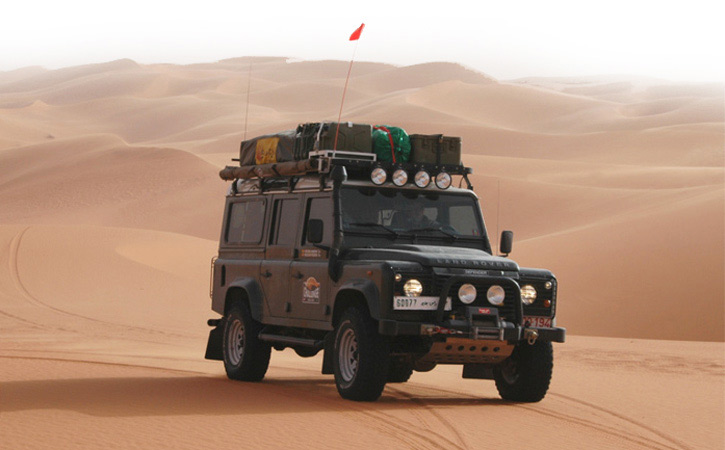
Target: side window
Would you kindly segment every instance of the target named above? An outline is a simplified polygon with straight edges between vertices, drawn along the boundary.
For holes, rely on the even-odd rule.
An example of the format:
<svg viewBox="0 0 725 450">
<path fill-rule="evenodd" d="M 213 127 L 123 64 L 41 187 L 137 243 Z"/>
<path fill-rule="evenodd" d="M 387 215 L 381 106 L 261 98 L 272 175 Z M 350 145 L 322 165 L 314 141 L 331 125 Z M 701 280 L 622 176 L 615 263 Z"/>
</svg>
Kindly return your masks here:
<svg viewBox="0 0 725 450">
<path fill-rule="evenodd" d="M 262 235 L 264 219 L 265 203 L 262 199 L 249 201 L 238 202 L 231 204 L 229 215 L 227 219 L 227 226 L 225 239 L 227 243 L 246 244 L 256 244 L 260 242 Z"/>
<path fill-rule="evenodd" d="M 323 221 L 324 225 L 322 244 L 331 245 L 333 234 L 333 219 L 332 202 L 330 198 L 312 198 L 307 200 L 307 208 L 305 220 L 305 227 L 302 239 L 302 245 L 306 245 L 307 225 L 309 219 L 319 219 Z"/>
<path fill-rule="evenodd" d="M 463 235 L 478 235 L 479 226 L 474 213 L 474 209 L 467 205 L 463 206 L 452 206 L 449 211 L 450 226 L 454 228 L 459 233 Z"/>
<path fill-rule="evenodd" d="M 299 216 L 300 201 L 297 199 L 277 199 L 275 202 L 274 216 L 272 222 L 273 227 L 270 234 L 270 245 L 293 246 L 297 235 L 297 224 Z"/>
</svg>

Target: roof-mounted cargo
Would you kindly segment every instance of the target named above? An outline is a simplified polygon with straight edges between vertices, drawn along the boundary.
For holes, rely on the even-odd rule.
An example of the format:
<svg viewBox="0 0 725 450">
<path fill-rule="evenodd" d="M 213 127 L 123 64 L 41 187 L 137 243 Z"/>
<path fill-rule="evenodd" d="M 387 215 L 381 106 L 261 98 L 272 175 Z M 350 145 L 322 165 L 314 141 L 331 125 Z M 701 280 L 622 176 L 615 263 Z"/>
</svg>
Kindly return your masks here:
<svg viewBox="0 0 725 450">
<path fill-rule="evenodd" d="M 317 174 L 324 178 L 337 166 L 343 166 L 348 177 L 352 179 L 367 179 L 378 186 L 392 181 L 395 186 L 402 187 L 409 183 L 423 189 L 431 185 L 441 189 L 451 187 L 453 175 L 463 176 L 468 189 L 472 189 L 468 176 L 473 170 L 460 163 L 460 138 L 448 137 L 441 135 L 415 135 L 408 137 L 404 130 L 393 127 L 354 124 L 318 123 L 300 125 L 295 133 L 289 131 L 277 134 L 258 137 L 242 143 L 239 157 L 240 166 L 227 166 L 220 173 L 220 177 L 225 180 L 252 179 L 268 179 L 297 177 L 309 174 Z M 324 147 L 336 145 L 333 133 L 338 127 L 345 138 L 338 141 L 338 149 Z M 365 135 L 371 133 L 388 133 L 370 141 Z"/>
</svg>

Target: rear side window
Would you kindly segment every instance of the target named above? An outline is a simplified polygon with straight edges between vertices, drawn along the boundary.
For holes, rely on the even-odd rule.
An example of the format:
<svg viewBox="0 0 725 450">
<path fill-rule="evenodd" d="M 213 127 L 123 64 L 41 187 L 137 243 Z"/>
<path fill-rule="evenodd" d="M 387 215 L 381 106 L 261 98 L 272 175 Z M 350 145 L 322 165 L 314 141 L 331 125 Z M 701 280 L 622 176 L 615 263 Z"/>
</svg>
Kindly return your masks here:
<svg viewBox="0 0 725 450">
<path fill-rule="evenodd" d="M 300 209 L 300 201 L 296 199 L 279 199 L 275 201 L 275 206 L 272 230 L 270 234 L 270 245 L 293 246 L 297 232 L 297 225 Z"/>
<path fill-rule="evenodd" d="M 255 244 L 261 242 L 264 220 L 265 204 L 263 200 L 253 200 L 233 203 L 230 208 L 226 237 L 226 242 L 230 243 Z"/>
</svg>

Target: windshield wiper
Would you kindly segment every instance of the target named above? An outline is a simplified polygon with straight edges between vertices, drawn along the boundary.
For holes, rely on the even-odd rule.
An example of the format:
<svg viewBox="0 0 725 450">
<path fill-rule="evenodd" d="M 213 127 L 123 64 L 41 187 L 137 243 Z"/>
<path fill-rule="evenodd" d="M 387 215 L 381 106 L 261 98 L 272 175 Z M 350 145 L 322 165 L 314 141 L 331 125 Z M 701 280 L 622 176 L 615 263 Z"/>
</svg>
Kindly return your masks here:
<svg viewBox="0 0 725 450">
<path fill-rule="evenodd" d="M 412 233 L 414 232 L 429 231 L 436 231 L 441 233 L 452 238 L 453 240 L 457 240 L 459 237 L 458 235 L 448 231 L 444 230 L 442 226 L 438 227 L 426 227 L 407 230 Z"/>
<path fill-rule="evenodd" d="M 372 227 L 377 227 L 382 229 L 390 233 L 396 238 L 400 235 L 398 233 L 392 229 L 384 225 L 378 223 L 372 222 L 358 222 L 356 223 L 352 223 L 348 224 L 351 226 Z"/>
</svg>

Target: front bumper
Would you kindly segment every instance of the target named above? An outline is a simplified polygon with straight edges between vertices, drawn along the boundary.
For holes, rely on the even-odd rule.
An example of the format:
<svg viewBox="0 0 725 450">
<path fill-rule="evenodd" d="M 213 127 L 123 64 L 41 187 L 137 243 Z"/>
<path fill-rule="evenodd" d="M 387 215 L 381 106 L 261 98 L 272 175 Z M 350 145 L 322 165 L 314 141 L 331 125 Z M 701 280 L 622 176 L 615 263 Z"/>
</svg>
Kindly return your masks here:
<svg viewBox="0 0 725 450">
<path fill-rule="evenodd" d="M 542 328 L 534 327 L 526 327 L 503 321 L 497 326 L 482 327 L 469 325 L 463 321 L 451 321 L 442 325 L 429 324 L 418 322 L 409 322 L 390 320 L 379 320 L 379 334 L 393 336 L 403 335 L 408 336 L 431 336 L 435 335 L 452 336 L 478 340 L 493 340 L 511 342 L 518 342 L 532 339 L 533 331 L 537 332 L 535 339 L 561 343 L 565 342 L 566 329 L 561 327 Z M 449 323 L 451 322 L 463 322 L 461 323 Z"/>
<path fill-rule="evenodd" d="M 432 323 L 381 319 L 379 323 L 379 334 L 393 336 L 399 335 L 452 336 L 468 339 L 479 340 L 505 341 L 511 343 L 526 341 L 532 343 L 538 339 L 544 341 L 565 342 L 566 329 L 559 327 L 542 328 L 536 327 L 530 327 L 523 325 L 524 313 L 519 284 L 509 277 L 502 277 L 471 275 L 450 276 L 443 285 L 439 294 L 438 306 L 434 313 Z M 462 283 L 472 283 L 481 282 L 495 283 L 509 289 L 518 301 L 513 302 L 513 316 L 505 320 L 499 317 L 498 308 L 491 306 L 469 306 L 464 309 L 465 317 L 457 320 L 444 320 L 446 300 L 453 286 Z"/>
</svg>

